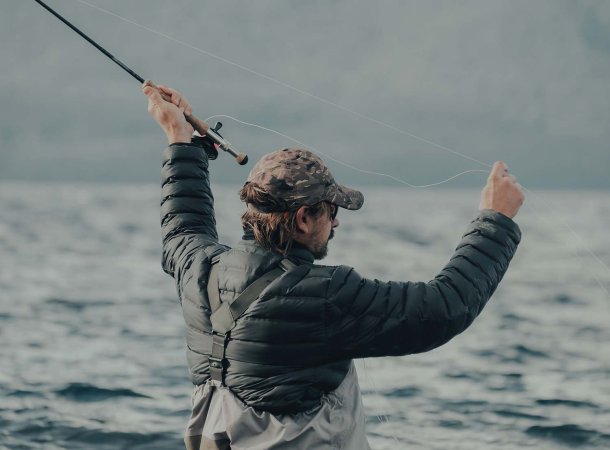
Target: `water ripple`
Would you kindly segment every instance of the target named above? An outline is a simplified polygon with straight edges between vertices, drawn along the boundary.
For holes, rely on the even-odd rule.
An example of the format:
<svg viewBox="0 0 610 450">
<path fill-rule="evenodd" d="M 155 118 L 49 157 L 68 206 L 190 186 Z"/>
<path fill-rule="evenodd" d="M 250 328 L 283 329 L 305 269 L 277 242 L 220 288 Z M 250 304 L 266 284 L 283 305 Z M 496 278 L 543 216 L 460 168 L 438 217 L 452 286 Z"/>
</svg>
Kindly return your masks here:
<svg viewBox="0 0 610 450">
<path fill-rule="evenodd" d="M 152 398 L 148 396 L 134 391 L 130 389 L 122 388 L 108 389 L 85 383 L 72 383 L 62 389 L 55 391 L 57 395 L 79 402 L 87 402 L 100 401 L 112 398 L 121 397 L 129 397 Z"/>
<path fill-rule="evenodd" d="M 566 424 L 554 426 L 542 426 L 538 425 L 529 427 L 526 431 L 527 434 L 540 438 L 550 439 L 557 442 L 568 445 L 572 447 L 593 444 L 610 444 L 610 435 L 604 434 L 596 430 L 587 429 L 575 424 Z"/>
</svg>

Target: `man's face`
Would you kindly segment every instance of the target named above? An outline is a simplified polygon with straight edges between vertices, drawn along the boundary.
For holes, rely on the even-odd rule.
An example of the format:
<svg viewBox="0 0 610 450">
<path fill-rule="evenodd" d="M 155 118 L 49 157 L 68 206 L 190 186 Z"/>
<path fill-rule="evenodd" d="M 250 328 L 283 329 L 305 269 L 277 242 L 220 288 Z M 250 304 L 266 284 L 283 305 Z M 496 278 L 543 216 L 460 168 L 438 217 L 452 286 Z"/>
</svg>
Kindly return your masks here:
<svg viewBox="0 0 610 450">
<path fill-rule="evenodd" d="M 318 217 L 314 219 L 314 226 L 312 227 L 312 231 L 306 241 L 307 246 L 314 256 L 315 259 L 322 259 L 327 256 L 328 250 L 328 241 L 334 237 L 334 229 L 339 226 L 340 223 L 336 216 L 336 206 L 331 204 L 331 213 L 325 212 Z"/>
</svg>

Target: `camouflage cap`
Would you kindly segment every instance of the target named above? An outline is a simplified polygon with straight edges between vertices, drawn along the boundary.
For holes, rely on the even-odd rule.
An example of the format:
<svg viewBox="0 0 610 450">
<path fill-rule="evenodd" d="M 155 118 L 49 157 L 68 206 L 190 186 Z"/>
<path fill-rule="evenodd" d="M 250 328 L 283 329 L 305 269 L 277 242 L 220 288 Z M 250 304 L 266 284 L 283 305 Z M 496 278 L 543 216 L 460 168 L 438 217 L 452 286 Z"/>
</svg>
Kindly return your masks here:
<svg viewBox="0 0 610 450">
<path fill-rule="evenodd" d="M 364 198 L 361 192 L 337 184 L 330 171 L 319 157 L 310 151 L 302 149 L 284 149 L 263 156 L 252 169 L 246 183 L 254 183 L 264 190 L 280 204 L 280 210 L 287 211 L 295 210 L 302 206 L 309 206 L 325 201 L 350 210 L 358 210 L 363 204 Z M 258 207 L 261 205 L 253 205 L 258 209 L 265 209 Z M 270 212 L 267 208 L 266 212 Z"/>
</svg>

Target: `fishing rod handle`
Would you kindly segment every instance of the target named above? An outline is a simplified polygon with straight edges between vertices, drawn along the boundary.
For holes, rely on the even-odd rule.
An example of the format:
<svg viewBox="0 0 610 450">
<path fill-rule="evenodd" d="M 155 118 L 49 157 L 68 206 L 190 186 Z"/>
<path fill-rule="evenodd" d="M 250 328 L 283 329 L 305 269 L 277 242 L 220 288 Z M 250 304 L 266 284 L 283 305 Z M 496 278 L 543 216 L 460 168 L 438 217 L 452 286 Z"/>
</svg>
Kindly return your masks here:
<svg viewBox="0 0 610 450">
<path fill-rule="evenodd" d="M 193 114 L 188 115 L 190 116 L 185 116 L 185 118 L 201 136 L 207 135 L 223 150 L 233 156 L 238 164 L 242 165 L 246 164 L 248 160 L 248 156 L 243 153 L 236 153 L 225 140 L 213 130 L 210 127 L 206 122 L 200 119 Z M 151 80 L 147 80 L 142 84 L 145 86 L 149 86 L 157 90 L 164 100 L 171 103 L 171 97 L 160 89 Z"/>
</svg>

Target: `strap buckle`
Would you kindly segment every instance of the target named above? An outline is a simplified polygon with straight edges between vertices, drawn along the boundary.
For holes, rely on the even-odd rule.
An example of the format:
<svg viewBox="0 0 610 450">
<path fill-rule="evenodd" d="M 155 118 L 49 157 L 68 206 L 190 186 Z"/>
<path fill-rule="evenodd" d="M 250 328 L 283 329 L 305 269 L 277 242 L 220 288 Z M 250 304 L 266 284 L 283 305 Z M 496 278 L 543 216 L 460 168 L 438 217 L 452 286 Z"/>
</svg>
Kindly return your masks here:
<svg viewBox="0 0 610 450">
<path fill-rule="evenodd" d="M 225 387 L 224 378 L 225 370 L 227 366 L 227 362 L 225 355 L 226 345 L 229 339 L 227 334 L 212 333 L 212 344 L 211 355 L 208 356 L 208 360 L 210 375 L 213 380 L 218 381 Z"/>
<path fill-rule="evenodd" d="M 210 370 L 215 369 L 219 370 L 223 370 L 224 366 L 223 363 L 223 359 L 215 358 L 211 356 L 208 356 L 208 360 L 210 368 Z"/>
<path fill-rule="evenodd" d="M 224 375 L 225 369 L 223 359 L 213 358 L 215 357 L 208 356 L 209 369 L 211 378 L 216 381 L 220 382 L 225 387 L 224 379 Z"/>
</svg>

